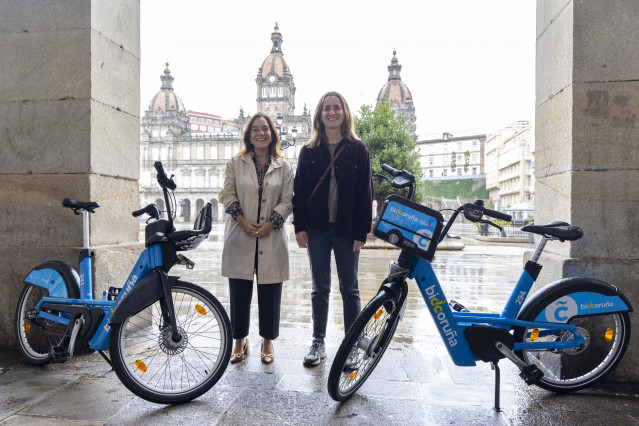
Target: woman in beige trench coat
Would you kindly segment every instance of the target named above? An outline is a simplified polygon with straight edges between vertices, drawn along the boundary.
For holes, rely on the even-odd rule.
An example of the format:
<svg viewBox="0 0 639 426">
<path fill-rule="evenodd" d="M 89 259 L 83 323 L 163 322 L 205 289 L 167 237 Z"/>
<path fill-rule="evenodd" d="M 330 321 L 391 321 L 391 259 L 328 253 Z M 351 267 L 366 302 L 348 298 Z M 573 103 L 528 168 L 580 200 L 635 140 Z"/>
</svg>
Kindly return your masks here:
<svg viewBox="0 0 639 426">
<path fill-rule="evenodd" d="M 280 150 L 280 139 L 271 119 L 266 114 L 256 113 L 247 124 L 243 136 L 244 149 L 227 163 L 223 190 L 219 193 L 219 199 L 228 214 L 222 259 L 222 275 L 229 278 L 231 321 L 235 343 L 231 358 L 231 363 L 242 361 L 250 352 L 248 336 L 254 276 L 257 280 L 259 317 L 259 334 L 263 339 L 261 349 L 261 361 L 268 364 L 274 360 L 273 340 L 279 336 L 279 327 L 282 283 L 289 278 L 289 263 L 287 237 L 285 222 L 292 211 L 293 171 Z"/>
</svg>

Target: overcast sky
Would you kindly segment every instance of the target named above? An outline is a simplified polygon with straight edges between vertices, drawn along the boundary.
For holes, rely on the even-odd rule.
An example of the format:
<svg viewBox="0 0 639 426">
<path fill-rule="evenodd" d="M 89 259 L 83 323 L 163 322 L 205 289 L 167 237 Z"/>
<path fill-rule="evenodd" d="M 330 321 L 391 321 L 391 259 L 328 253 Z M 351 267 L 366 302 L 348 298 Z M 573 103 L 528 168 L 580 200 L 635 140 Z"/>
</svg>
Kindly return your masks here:
<svg viewBox="0 0 639 426">
<path fill-rule="evenodd" d="M 270 2 L 218 0 L 141 0 L 141 111 L 146 110 L 153 95 L 159 90 L 165 61 L 169 62 L 176 92 L 187 109 L 219 115 L 227 119 L 236 118 L 242 105 L 246 114 L 256 112 L 256 75 L 263 61 L 269 54 L 272 44 L 270 37 L 276 20 L 283 37 L 282 51 L 296 84 L 296 114 L 301 114 L 305 103 L 312 113 L 321 95 L 330 90 L 337 90 L 344 95 L 354 113 L 364 104 L 373 105 L 380 90 L 386 82 L 393 49 L 397 51 L 402 80 L 409 88 L 413 96 L 417 119 L 417 133 L 422 137 L 444 132 L 468 131 L 491 132 L 518 120 L 534 121 L 535 7 L 535 0 L 346 0 L 330 2 L 311 2 L 295 0 L 282 0 Z"/>
</svg>

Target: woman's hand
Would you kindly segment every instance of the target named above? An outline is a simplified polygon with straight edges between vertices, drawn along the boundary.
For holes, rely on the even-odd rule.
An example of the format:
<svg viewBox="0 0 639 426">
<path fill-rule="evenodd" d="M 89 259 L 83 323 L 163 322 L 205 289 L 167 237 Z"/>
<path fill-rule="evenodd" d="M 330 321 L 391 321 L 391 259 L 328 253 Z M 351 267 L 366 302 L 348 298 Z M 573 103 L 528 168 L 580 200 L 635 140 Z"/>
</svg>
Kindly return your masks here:
<svg viewBox="0 0 639 426">
<path fill-rule="evenodd" d="M 354 240 L 353 248 L 353 252 L 354 252 L 360 249 L 365 245 L 365 242 L 360 241 L 356 240 Z"/>
<path fill-rule="evenodd" d="M 237 215 L 236 221 L 242 228 L 247 235 L 257 238 L 258 236 L 258 229 L 260 225 L 252 221 L 247 219 L 242 215 Z"/>
<path fill-rule="evenodd" d="M 307 246 L 307 232 L 305 231 L 301 231 L 295 234 L 295 235 L 297 243 L 299 248 L 306 248 Z"/>
<path fill-rule="evenodd" d="M 274 225 L 269 221 L 268 221 L 261 224 L 257 225 L 256 234 L 258 238 L 261 238 L 266 237 L 270 234 L 274 227 Z"/>
</svg>

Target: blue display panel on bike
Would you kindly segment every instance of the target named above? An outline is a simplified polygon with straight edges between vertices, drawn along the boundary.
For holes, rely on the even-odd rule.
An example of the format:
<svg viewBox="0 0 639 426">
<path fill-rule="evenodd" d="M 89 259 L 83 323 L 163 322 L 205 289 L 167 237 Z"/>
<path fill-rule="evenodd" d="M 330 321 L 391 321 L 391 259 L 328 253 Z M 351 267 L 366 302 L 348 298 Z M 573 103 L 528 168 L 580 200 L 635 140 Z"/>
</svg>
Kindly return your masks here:
<svg viewBox="0 0 639 426">
<path fill-rule="evenodd" d="M 442 229 L 443 217 L 439 212 L 396 195 L 390 195 L 386 201 L 374 228 L 374 235 L 379 238 L 424 259 L 431 259 L 436 247 Z"/>
</svg>

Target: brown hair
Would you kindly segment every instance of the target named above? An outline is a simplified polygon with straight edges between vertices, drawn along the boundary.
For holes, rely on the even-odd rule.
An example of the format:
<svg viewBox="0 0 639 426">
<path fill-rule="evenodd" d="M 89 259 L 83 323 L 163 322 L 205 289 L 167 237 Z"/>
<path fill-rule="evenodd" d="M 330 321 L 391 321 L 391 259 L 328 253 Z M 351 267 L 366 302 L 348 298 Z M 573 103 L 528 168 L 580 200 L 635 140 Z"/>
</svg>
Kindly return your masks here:
<svg viewBox="0 0 639 426">
<path fill-rule="evenodd" d="M 326 143 L 326 136 L 324 123 L 323 123 L 321 118 L 324 100 L 330 96 L 334 96 L 338 98 L 342 106 L 344 113 L 344 119 L 342 123 L 341 130 L 342 136 L 350 140 L 357 139 L 357 135 L 355 134 L 353 117 L 347 102 L 340 93 L 333 91 L 329 91 L 322 96 L 319 101 L 315 110 L 313 120 L 313 129 L 311 137 L 307 144 L 308 147 L 313 148 L 317 147 L 322 143 Z"/>
<path fill-rule="evenodd" d="M 271 142 L 269 145 L 269 155 L 274 157 L 283 158 L 285 157 L 280 148 L 281 144 L 279 135 L 271 118 L 266 114 L 258 112 L 251 117 L 245 126 L 243 138 L 244 148 L 237 155 L 244 155 L 253 150 L 253 143 L 250 141 L 251 129 L 255 120 L 260 117 L 265 119 L 269 126 L 271 134 Z"/>
</svg>

